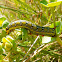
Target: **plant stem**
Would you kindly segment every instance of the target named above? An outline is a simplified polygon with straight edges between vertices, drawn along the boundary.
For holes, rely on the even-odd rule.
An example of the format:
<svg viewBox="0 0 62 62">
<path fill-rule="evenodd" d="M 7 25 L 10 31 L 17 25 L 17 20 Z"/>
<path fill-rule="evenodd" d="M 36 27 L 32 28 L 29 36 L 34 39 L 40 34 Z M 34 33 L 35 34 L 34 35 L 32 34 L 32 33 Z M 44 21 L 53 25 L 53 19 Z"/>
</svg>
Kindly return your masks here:
<svg viewBox="0 0 62 62">
<path fill-rule="evenodd" d="M 55 18 L 54 7 L 51 7 L 51 10 L 54 23 L 54 28 L 55 26 Z"/>
<path fill-rule="evenodd" d="M 28 58 L 25 62 L 30 62 L 28 61 L 36 55 L 47 47 L 56 43 L 58 42 L 54 42 L 52 43 L 46 44 L 43 48 L 36 48 L 39 50 L 35 50 L 33 54 L 29 57 Z M 41 47 L 43 45 L 39 46 Z"/>
<path fill-rule="evenodd" d="M 61 47 L 62 45 L 62 41 L 59 37 L 58 35 L 56 41 L 57 39 L 57 41 L 60 45 Z"/>
<path fill-rule="evenodd" d="M 27 55 L 29 53 L 33 46 L 36 42 L 38 40 L 39 36 L 38 35 L 34 42 L 31 46 L 28 51 L 24 57 L 22 61 L 23 62 Z"/>
</svg>

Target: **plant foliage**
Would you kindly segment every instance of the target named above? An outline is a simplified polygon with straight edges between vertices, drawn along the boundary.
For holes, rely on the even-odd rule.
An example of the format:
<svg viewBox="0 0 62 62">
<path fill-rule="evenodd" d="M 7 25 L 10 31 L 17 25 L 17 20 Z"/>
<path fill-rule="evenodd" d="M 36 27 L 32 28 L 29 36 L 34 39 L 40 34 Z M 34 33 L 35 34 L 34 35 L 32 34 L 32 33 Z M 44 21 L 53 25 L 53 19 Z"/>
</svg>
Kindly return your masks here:
<svg viewBox="0 0 62 62">
<path fill-rule="evenodd" d="M 24 62 L 22 61 L 29 62 L 61 62 L 62 60 L 62 1 L 52 0 L 41 0 L 43 1 L 39 0 L 0 0 L 0 15 L 3 15 L 1 16 L 0 17 L 0 62 Z M 28 34 L 28 30 L 22 28 L 16 29 L 8 35 L 6 33 L 6 28 L 8 25 L 10 23 L 14 21 L 16 21 L 17 20 L 26 20 L 31 22 L 37 25 L 41 26 L 50 27 L 56 29 L 56 35 L 58 36 L 52 37 L 48 37 L 47 35 L 47 37 L 40 35 L 38 35 Z"/>
</svg>

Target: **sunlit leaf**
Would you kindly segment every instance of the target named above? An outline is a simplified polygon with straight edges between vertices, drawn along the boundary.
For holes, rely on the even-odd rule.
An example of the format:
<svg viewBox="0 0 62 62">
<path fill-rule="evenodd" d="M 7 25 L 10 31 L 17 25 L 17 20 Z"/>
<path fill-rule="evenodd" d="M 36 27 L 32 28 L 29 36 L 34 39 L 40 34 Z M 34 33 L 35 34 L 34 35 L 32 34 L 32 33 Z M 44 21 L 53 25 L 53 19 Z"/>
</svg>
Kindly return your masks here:
<svg viewBox="0 0 62 62">
<path fill-rule="evenodd" d="M 20 48 L 18 46 L 17 48 L 17 52 L 22 52 Z"/>
<path fill-rule="evenodd" d="M 54 28 L 54 23 L 53 23 L 48 27 L 53 28 Z"/>
<path fill-rule="evenodd" d="M 45 7 L 54 7 L 60 5 L 62 1 L 54 2 L 50 3 L 46 3 L 43 1 L 39 2 Z"/>
<path fill-rule="evenodd" d="M 6 42 L 5 44 L 5 48 L 7 51 L 11 50 L 11 49 L 13 46 L 13 44 L 11 43 Z"/>
<path fill-rule="evenodd" d="M 49 43 L 51 41 L 51 37 L 45 36 L 43 37 L 42 38 L 42 43 Z"/>
<path fill-rule="evenodd" d="M 52 7 L 57 6 L 61 4 L 61 1 L 57 2 L 55 2 L 47 4 L 48 7 Z"/>
<path fill-rule="evenodd" d="M 7 35 L 6 38 L 7 39 L 11 42 L 14 40 L 11 36 Z"/>
<path fill-rule="evenodd" d="M 19 1 L 25 2 L 25 0 L 21 0 Z"/>
</svg>

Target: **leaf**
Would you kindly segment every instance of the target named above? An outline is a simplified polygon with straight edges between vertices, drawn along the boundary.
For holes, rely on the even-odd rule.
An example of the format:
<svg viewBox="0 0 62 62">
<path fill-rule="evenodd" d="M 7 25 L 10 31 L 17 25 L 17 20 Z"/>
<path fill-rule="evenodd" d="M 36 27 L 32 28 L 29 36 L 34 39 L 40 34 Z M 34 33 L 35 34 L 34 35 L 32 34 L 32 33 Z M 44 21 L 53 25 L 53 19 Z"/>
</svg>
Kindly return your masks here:
<svg viewBox="0 0 62 62">
<path fill-rule="evenodd" d="M 6 38 L 7 39 L 11 42 L 14 40 L 11 36 L 7 35 Z"/>
<path fill-rule="evenodd" d="M 52 42 L 56 40 L 56 37 L 51 37 L 46 36 L 42 37 L 42 43 L 47 43 Z"/>
<path fill-rule="evenodd" d="M 4 19 L 5 20 L 7 19 L 5 17 L 1 17 L 0 20 L 0 26 L 1 28 L 3 21 L 4 23 Z"/>
<path fill-rule="evenodd" d="M 17 52 L 20 52 L 18 53 L 22 52 L 21 49 L 22 48 L 17 47 Z"/>
<path fill-rule="evenodd" d="M 11 43 L 6 42 L 5 45 L 5 49 L 8 51 L 10 51 L 13 46 L 13 44 Z"/>
<path fill-rule="evenodd" d="M 56 40 L 56 37 L 51 37 L 51 41 L 49 42 L 52 42 Z"/>
<path fill-rule="evenodd" d="M 45 2 L 43 1 L 39 2 L 45 7 L 54 7 L 60 5 L 62 1 L 54 2 L 48 4 L 45 0 Z"/>
<path fill-rule="evenodd" d="M 13 1 L 17 4 L 15 5 L 18 5 L 18 1 L 16 0 Z"/>
<path fill-rule="evenodd" d="M 6 19 L 2 24 L 2 27 L 5 28 L 9 25 L 9 23 Z"/>
<path fill-rule="evenodd" d="M 47 4 L 48 7 L 52 7 L 57 6 L 61 4 L 61 1 L 57 2 L 55 2 Z"/>
<path fill-rule="evenodd" d="M 29 43 L 29 41 L 25 41 L 24 43 L 23 41 L 23 44 L 28 45 Z"/>
<path fill-rule="evenodd" d="M 48 21 L 45 15 L 43 14 L 41 17 L 42 20 L 44 21 Z"/>
<path fill-rule="evenodd" d="M 17 39 L 22 40 L 22 35 L 19 35 L 17 38 Z"/>
<path fill-rule="evenodd" d="M 0 42 L 1 40 L 1 39 L 7 35 L 5 30 L 2 30 L 2 33 L 0 35 Z M 4 35 L 3 36 L 3 34 L 4 34 Z"/>
<path fill-rule="evenodd" d="M 3 60 L 3 55 L 0 55 L 0 61 L 1 62 L 3 62 L 1 60 Z"/>
<path fill-rule="evenodd" d="M 2 54 L 3 53 L 2 44 L 0 42 L 0 54 Z"/>
<path fill-rule="evenodd" d="M 42 38 L 42 43 L 49 43 L 51 41 L 51 37 L 45 36 L 43 37 Z"/>
<path fill-rule="evenodd" d="M 54 28 L 54 23 L 53 23 L 48 27 L 53 28 Z"/>
<path fill-rule="evenodd" d="M 45 0 L 43 0 L 39 3 L 46 5 L 49 3 Z"/>
<path fill-rule="evenodd" d="M 62 21 L 61 23 L 61 28 L 60 29 L 62 33 Z"/>
<path fill-rule="evenodd" d="M 60 21 L 57 21 L 56 24 L 56 33 L 59 34 L 60 32 L 60 23 L 61 25 Z"/>
<path fill-rule="evenodd" d="M 25 2 L 25 0 L 20 0 L 23 2 Z"/>
<path fill-rule="evenodd" d="M 17 50 L 17 48 L 15 40 L 13 40 L 12 43 L 13 45 L 12 50 L 15 51 Z"/>
<path fill-rule="evenodd" d="M 56 27 L 56 34 L 59 34 L 60 32 L 61 26 L 61 22 L 60 21 L 56 21 L 55 23 Z M 54 23 L 53 23 L 48 27 L 53 28 L 54 28 Z"/>
<path fill-rule="evenodd" d="M 50 2 L 56 2 L 58 0 L 50 0 Z"/>
<path fill-rule="evenodd" d="M 1 33 L 2 37 L 5 37 L 7 35 L 5 30 L 2 30 L 2 35 Z M 3 36 L 3 34 L 4 34 L 4 35 Z"/>
</svg>

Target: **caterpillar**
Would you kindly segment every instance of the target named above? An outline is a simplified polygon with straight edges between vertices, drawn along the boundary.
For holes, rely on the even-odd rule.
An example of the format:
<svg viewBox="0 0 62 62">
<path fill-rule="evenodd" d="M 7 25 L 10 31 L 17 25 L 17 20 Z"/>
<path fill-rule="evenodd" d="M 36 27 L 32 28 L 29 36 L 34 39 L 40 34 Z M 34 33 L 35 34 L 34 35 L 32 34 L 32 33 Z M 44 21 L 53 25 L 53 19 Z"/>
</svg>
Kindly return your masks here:
<svg viewBox="0 0 62 62">
<path fill-rule="evenodd" d="M 51 36 L 55 36 L 55 29 L 54 28 L 44 27 L 39 26 L 32 23 L 28 21 L 23 20 L 19 20 L 14 22 L 13 22 L 9 24 L 6 28 L 6 32 L 8 35 L 10 31 L 11 32 L 13 29 L 20 28 L 25 28 L 29 30 L 32 34 L 39 35 Z"/>
</svg>

